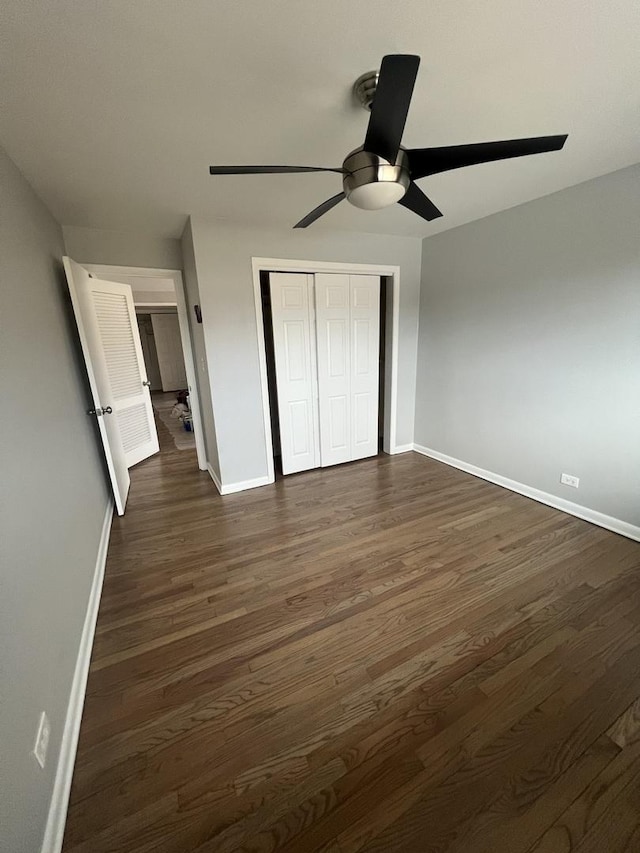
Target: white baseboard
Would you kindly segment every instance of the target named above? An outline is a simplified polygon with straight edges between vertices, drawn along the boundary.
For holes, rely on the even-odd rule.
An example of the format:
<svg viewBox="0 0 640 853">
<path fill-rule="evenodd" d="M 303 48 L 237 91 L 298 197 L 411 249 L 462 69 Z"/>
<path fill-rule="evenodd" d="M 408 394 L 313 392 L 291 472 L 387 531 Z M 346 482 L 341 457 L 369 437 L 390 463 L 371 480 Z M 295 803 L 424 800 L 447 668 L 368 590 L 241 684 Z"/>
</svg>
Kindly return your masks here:
<svg viewBox="0 0 640 853">
<path fill-rule="evenodd" d="M 391 455 L 402 454 L 414 450 L 414 446 L 411 442 L 410 444 L 401 445 L 397 445 L 390 450 Z"/>
<path fill-rule="evenodd" d="M 41 853 L 61 853 L 69 798 L 77 748 L 96 623 L 102 590 L 111 525 L 114 509 L 112 501 L 106 510 L 101 533 L 95 567 L 68 704 L 54 784 Z"/>
<path fill-rule="evenodd" d="M 222 486 L 221 494 L 225 495 L 251 489 L 263 486 L 268 485 L 274 482 L 269 476 L 264 476 L 262 477 L 230 484 L 226 484 Z"/>
<path fill-rule="evenodd" d="M 222 486 L 220 481 L 216 473 L 209 462 L 207 462 L 207 466 L 206 470 L 207 470 L 217 489 L 220 494 L 222 494 Z"/>
<path fill-rule="evenodd" d="M 221 495 L 226 495 L 267 485 L 274 483 L 273 479 L 268 476 L 253 479 L 230 484 L 222 484 L 220 480 L 210 464 L 208 462 L 207 469 L 215 485 Z"/>
<path fill-rule="evenodd" d="M 577 504 L 486 470 L 415 443 L 412 448 L 418 453 L 444 463 L 478 477 L 574 516 L 636 541 L 640 541 L 640 527 Z"/>
</svg>

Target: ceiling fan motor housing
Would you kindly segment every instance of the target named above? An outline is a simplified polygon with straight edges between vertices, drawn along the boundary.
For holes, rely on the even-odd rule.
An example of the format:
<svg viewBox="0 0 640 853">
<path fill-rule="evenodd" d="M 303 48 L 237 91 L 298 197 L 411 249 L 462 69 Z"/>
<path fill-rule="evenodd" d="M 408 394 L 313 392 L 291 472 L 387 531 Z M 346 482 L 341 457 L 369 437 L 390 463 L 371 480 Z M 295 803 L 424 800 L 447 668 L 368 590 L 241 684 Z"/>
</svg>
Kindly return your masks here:
<svg viewBox="0 0 640 853">
<path fill-rule="evenodd" d="M 344 161 L 343 166 L 345 173 L 343 179 L 343 188 L 348 201 L 358 208 L 370 210 L 380 209 L 397 202 L 404 197 L 410 183 L 410 175 L 407 155 L 403 149 L 399 149 L 394 162 L 390 162 L 375 154 L 366 151 L 361 147 L 351 152 Z"/>
</svg>

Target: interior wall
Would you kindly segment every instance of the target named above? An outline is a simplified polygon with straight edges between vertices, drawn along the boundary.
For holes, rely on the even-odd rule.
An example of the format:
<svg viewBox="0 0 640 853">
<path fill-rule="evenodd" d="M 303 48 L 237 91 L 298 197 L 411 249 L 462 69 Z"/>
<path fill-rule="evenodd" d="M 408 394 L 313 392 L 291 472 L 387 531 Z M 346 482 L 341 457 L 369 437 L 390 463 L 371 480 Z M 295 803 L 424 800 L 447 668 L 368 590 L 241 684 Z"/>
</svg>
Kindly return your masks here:
<svg viewBox="0 0 640 853">
<path fill-rule="evenodd" d="M 421 243 L 420 239 L 366 234 L 329 232 L 324 230 L 286 230 L 237 226 L 192 219 L 192 232 L 209 365 L 211 389 L 215 404 L 217 441 L 223 485 L 265 478 L 268 473 L 265 440 L 251 259 L 255 256 L 277 258 L 388 265 L 399 265 L 401 269 L 397 435 L 397 445 L 411 444 L 413 440 L 418 312 L 420 279 Z"/>
<path fill-rule="evenodd" d="M 631 524 L 640 525 L 640 166 L 634 166 L 424 240 L 415 427 L 416 443 Z M 580 477 L 579 490 L 559 484 L 562 472 Z"/>
<path fill-rule="evenodd" d="M 150 314 L 161 379 L 162 392 L 179 391 L 186 389 L 188 385 L 178 318 L 177 312 L 159 311 Z"/>
<path fill-rule="evenodd" d="M 182 237 L 181 252 L 183 259 L 183 276 L 188 319 L 189 320 L 196 378 L 200 402 L 205 448 L 208 462 L 220 483 L 220 468 L 216 429 L 212 403 L 212 396 L 204 331 L 204 323 L 198 323 L 195 315 L 194 306 L 201 305 L 199 278 L 195 255 L 191 220 L 188 220 Z"/>
<path fill-rule="evenodd" d="M 162 390 L 162 380 L 152 322 L 151 314 L 136 312 L 136 317 L 140 334 L 141 345 L 144 359 L 147 378 L 151 383 L 151 392 Z"/>
<path fill-rule="evenodd" d="M 0 703 L 0 847 L 12 853 L 32 853 L 40 849 L 49 807 L 67 707 L 106 512 L 110 501 L 93 420 L 85 414 L 89 400 L 84 369 L 75 342 L 75 332 L 61 261 L 64 250 L 62 231 L 10 159 L 0 150 L 0 289 L 3 360 L 0 391 L 5 411 L 3 437 L 0 447 L 3 493 L 0 517 L 0 601 L 2 696 Z M 44 709 L 51 721 L 51 737 L 45 769 L 41 770 L 32 753 L 39 716 Z"/>
<path fill-rule="evenodd" d="M 107 264 L 117 266 L 133 266 L 150 268 L 178 270 L 182 270 L 182 253 L 180 239 L 162 238 L 138 232 L 107 230 L 73 226 L 63 226 L 66 253 L 78 263 Z"/>
</svg>

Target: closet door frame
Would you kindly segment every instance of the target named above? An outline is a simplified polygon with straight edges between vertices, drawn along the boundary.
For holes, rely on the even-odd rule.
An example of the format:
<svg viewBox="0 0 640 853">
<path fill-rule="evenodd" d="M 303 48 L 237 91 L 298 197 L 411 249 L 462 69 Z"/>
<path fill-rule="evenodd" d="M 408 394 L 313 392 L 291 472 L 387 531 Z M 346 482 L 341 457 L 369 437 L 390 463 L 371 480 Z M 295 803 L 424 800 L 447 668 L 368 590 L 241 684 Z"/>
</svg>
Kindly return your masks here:
<svg viewBox="0 0 640 853">
<path fill-rule="evenodd" d="M 390 366 L 385 372 L 385 402 L 383 448 L 384 452 L 392 455 L 412 450 L 414 445 L 398 445 L 396 439 L 398 372 L 400 281 L 400 266 L 339 263 L 321 261 L 252 257 L 252 267 L 256 321 L 257 341 L 260 369 L 266 461 L 269 482 L 275 482 L 275 476 L 267 372 L 260 276 L 261 272 L 294 272 L 307 274 L 332 273 L 375 275 L 389 279 L 391 288 L 391 318 L 387 310 L 387 321 L 385 364 Z"/>
</svg>

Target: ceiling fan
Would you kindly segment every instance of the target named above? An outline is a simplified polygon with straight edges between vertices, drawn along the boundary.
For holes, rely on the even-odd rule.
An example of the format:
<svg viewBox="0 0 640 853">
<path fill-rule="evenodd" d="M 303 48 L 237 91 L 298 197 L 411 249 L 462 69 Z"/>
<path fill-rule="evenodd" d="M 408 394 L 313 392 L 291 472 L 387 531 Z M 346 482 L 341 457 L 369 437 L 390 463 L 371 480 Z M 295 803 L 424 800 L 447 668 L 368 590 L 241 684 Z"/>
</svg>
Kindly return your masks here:
<svg viewBox="0 0 640 853">
<path fill-rule="evenodd" d="M 568 135 L 560 135 L 432 148 L 406 149 L 400 146 L 420 61 L 418 56 L 397 54 L 383 57 L 380 71 L 364 74 L 355 83 L 354 90 L 360 101 L 371 113 L 364 144 L 347 155 L 341 168 L 298 166 L 210 166 L 210 175 L 269 174 L 319 172 L 335 172 L 343 175 L 343 191 L 326 200 L 297 223 L 294 228 L 306 228 L 344 199 L 364 210 L 380 209 L 397 202 L 429 222 L 443 214 L 417 185 L 416 180 L 431 175 L 476 164 L 559 150 L 563 147 Z"/>
</svg>

